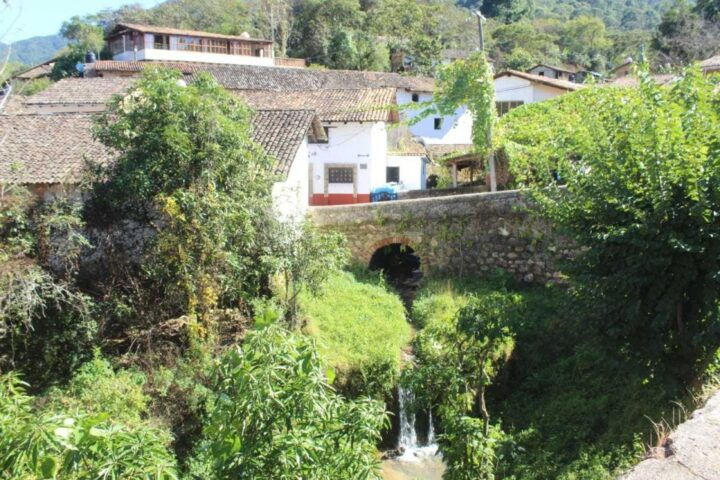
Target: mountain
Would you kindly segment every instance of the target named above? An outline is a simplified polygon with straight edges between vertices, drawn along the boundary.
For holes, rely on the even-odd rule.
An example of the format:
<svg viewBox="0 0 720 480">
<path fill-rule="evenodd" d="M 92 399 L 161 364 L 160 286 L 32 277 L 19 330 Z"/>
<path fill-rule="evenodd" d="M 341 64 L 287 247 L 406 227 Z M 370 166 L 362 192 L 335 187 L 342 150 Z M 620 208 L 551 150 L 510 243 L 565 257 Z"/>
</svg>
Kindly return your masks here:
<svg viewBox="0 0 720 480">
<path fill-rule="evenodd" d="M 27 65 L 34 65 L 50 59 L 61 49 L 67 45 L 67 41 L 59 35 L 50 35 L 46 36 L 38 36 L 14 42 L 11 49 L 10 61 Z M 0 43 L 0 50 L 3 59 L 7 47 L 5 44 Z"/>
</svg>

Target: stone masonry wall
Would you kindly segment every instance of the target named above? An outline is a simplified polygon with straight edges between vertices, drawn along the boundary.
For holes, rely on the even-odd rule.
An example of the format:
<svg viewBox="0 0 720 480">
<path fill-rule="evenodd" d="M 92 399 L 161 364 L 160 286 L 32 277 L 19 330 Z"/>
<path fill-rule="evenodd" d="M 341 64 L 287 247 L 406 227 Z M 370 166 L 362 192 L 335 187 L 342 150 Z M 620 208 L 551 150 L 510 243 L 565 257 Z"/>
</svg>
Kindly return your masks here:
<svg viewBox="0 0 720 480">
<path fill-rule="evenodd" d="M 551 231 L 549 226 L 532 215 L 524 195 L 517 191 L 495 192 L 366 204 L 311 208 L 310 218 L 319 228 L 341 232 L 346 236 L 354 259 L 367 265 L 374 252 L 386 245 L 398 243 L 411 247 L 421 259 L 423 271 L 456 274 L 488 275 L 498 269 L 506 270 L 519 280 L 530 283 L 544 283 L 558 279 L 560 275 L 556 269 L 557 259 L 573 254 Z"/>
</svg>

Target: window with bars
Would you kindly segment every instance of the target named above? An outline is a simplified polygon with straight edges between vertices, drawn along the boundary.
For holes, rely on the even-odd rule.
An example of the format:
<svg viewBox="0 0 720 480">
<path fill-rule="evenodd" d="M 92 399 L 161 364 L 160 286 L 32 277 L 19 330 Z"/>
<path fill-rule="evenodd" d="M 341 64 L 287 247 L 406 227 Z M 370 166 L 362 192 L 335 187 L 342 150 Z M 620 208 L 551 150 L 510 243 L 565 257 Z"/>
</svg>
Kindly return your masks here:
<svg viewBox="0 0 720 480">
<path fill-rule="evenodd" d="M 181 50 L 200 52 L 202 51 L 202 47 L 200 39 L 195 37 L 180 37 L 178 40 L 178 49 Z"/>
<path fill-rule="evenodd" d="M 207 40 L 206 39 L 207 51 L 213 53 L 227 54 L 229 50 L 228 47 L 228 42 L 224 40 L 211 39 Z"/>
<path fill-rule="evenodd" d="M 354 183 L 354 172 L 353 168 L 341 167 L 333 167 L 328 169 L 328 183 L 341 183 L 350 184 Z"/>
<path fill-rule="evenodd" d="M 525 103 L 522 101 L 500 101 L 496 103 L 496 107 L 498 116 L 502 116 L 507 113 L 511 110 L 520 106 Z"/>
<path fill-rule="evenodd" d="M 386 182 L 389 183 L 399 183 L 400 179 L 399 171 L 399 167 L 386 167 Z"/>
</svg>

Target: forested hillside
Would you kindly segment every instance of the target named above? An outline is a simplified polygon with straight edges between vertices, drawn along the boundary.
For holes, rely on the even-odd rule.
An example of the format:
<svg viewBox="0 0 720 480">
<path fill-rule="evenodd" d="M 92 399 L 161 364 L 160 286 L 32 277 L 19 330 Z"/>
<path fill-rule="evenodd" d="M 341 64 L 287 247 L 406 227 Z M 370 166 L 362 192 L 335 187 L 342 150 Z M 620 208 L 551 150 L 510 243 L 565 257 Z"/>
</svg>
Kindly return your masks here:
<svg viewBox="0 0 720 480">
<path fill-rule="evenodd" d="M 72 44 L 66 61 L 58 67 L 57 77 L 72 73 L 72 66 L 89 50 L 102 50 L 104 30 L 121 21 L 143 23 L 233 34 L 245 33 L 275 40 L 275 55 L 305 58 L 312 64 L 338 69 L 387 70 L 399 68 L 390 64 L 391 54 L 401 52 L 412 68 L 401 67 L 413 74 L 432 74 L 448 49 L 474 51 L 479 44 L 475 9 L 479 8 L 488 19 L 486 26 L 486 45 L 498 68 L 526 69 L 538 63 L 567 64 L 603 73 L 627 59 L 643 55 L 652 62 L 656 70 L 665 70 L 716 54 L 720 46 L 716 0 L 703 0 L 696 5 L 684 0 L 502 0 L 491 2 L 472 0 L 168 0 L 151 9 L 127 6 L 68 20 L 61 33 Z"/>
<path fill-rule="evenodd" d="M 68 44 L 67 40 L 59 34 L 33 37 L 15 42 L 11 46 L 11 51 L 9 57 L 10 62 L 26 65 L 34 65 L 50 59 L 60 50 Z M 7 45 L 0 43 L 0 55 L 3 59 L 7 53 Z"/>
</svg>

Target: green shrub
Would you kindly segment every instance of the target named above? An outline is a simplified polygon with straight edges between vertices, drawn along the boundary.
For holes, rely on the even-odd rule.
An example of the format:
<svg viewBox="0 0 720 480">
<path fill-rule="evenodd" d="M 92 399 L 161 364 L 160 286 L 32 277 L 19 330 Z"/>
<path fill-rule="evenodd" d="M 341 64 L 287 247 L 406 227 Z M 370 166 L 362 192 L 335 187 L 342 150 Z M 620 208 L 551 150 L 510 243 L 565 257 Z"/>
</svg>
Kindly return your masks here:
<svg viewBox="0 0 720 480">
<path fill-rule="evenodd" d="M 104 413 L 110 416 L 115 421 L 134 423 L 139 422 L 141 418 L 147 411 L 148 399 L 142 390 L 146 380 L 142 373 L 130 370 L 122 370 L 115 371 L 109 361 L 103 358 L 96 351 L 96 356 L 77 370 L 67 386 L 61 389 L 55 387 L 49 395 L 50 400 L 60 409 L 67 411 L 83 411 L 89 414 L 97 414 Z"/>
<path fill-rule="evenodd" d="M 176 479 L 175 462 L 167 447 L 171 438 L 166 432 L 144 424 L 128 426 L 114 420 L 104 413 L 93 415 L 81 411 L 71 414 L 34 406 L 33 398 L 25 394 L 23 384 L 12 374 L 0 376 L 0 476 L 9 480 L 44 479 L 59 478 L 73 480 L 100 478 L 117 480 L 124 479 L 165 480 Z"/>
<path fill-rule="evenodd" d="M 354 401 L 345 400 L 330 387 L 313 341 L 302 335 L 290 333 L 276 326 L 263 330 L 250 332 L 241 347 L 232 348 L 222 356 L 215 371 L 214 396 L 204 428 L 205 442 L 199 447 L 191 464 L 195 478 L 240 479 L 271 478 L 275 479 L 328 478 L 377 479 L 378 468 L 375 445 L 380 440 L 380 430 L 387 422 L 382 403 L 367 398 Z"/>
<path fill-rule="evenodd" d="M 377 275 L 363 278 L 347 272 L 333 274 L 323 287 L 318 295 L 303 294 L 301 301 L 302 311 L 307 319 L 307 332 L 317 340 L 320 357 L 337 372 L 336 386 L 351 396 L 366 394 L 381 398 L 388 394 L 394 387 L 401 363 L 401 352 L 408 344 L 412 336 L 412 329 L 406 320 L 403 304 L 397 295 L 389 291 Z"/>
<path fill-rule="evenodd" d="M 93 316 L 93 303 L 88 296 L 78 292 L 69 284 L 56 280 L 43 269 L 34 265 L 28 259 L 0 263 L 0 368 L 18 368 L 36 387 L 67 378 L 74 369 L 90 357 L 97 333 L 97 324 Z"/>
<path fill-rule="evenodd" d="M 640 73 L 638 88 L 587 88 L 542 106 L 516 110 L 503 119 L 505 136 L 501 143 L 509 153 L 511 169 L 519 181 L 531 187 L 539 212 L 577 245 L 578 254 L 565 269 L 574 283 L 595 299 L 599 314 L 585 320 L 599 322 L 607 337 L 604 341 L 627 355 L 642 357 L 650 370 L 674 367 L 681 382 L 701 376 L 720 346 L 720 254 L 720 222 L 716 221 L 720 203 L 720 149 L 717 142 L 720 129 L 720 97 L 715 80 L 691 66 L 668 86 L 657 85 L 646 72 Z"/>
</svg>

